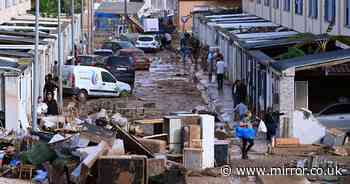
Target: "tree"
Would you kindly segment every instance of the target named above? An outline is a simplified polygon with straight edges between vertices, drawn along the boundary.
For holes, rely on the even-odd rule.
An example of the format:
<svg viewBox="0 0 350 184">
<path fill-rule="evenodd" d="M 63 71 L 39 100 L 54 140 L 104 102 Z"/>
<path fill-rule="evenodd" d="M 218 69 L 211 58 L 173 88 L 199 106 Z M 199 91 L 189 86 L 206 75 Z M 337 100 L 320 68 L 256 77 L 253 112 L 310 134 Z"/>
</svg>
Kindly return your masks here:
<svg viewBox="0 0 350 184">
<path fill-rule="evenodd" d="M 40 0 L 40 12 L 41 16 L 46 17 L 56 17 L 57 15 L 57 10 L 58 0 Z M 65 14 L 70 15 L 71 13 L 71 0 L 61 0 L 61 10 L 62 14 Z M 80 13 L 81 11 L 81 1 L 83 0 L 74 0 L 75 8 L 75 13 Z M 35 0 L 32 0 L 33 9 L 34 11 L 35 5 Z"/>
</svg>

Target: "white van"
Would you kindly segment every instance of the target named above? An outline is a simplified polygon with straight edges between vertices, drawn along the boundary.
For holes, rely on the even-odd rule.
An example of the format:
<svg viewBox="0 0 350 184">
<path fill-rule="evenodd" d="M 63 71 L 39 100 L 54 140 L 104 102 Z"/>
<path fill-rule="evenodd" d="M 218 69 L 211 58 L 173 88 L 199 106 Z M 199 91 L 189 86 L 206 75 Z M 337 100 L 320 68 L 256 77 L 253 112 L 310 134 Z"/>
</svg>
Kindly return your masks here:
<svg viewBox="0 0 350 184">
<path fill-rule="evenodd" d="M 118 81 L 110 72 L 102 68 L 96 67 L 87 66 L 83 66 L 65 65 L 63 69 L 63 88 L 64 94 L 77 95 L 82 97 L 95 96 L 119 96 L 126 93 L 131 93 L 131 88 L 129 84 L 122 82 Z"/>
</svg>

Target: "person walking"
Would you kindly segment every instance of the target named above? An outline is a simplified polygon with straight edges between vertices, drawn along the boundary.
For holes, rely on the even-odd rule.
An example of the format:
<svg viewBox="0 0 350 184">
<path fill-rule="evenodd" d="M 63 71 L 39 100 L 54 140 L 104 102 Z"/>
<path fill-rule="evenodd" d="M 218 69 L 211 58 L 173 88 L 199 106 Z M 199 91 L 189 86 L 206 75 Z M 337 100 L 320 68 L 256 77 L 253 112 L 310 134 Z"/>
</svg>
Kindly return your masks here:
<svg viewBox="0 0 350 184">
<path fill-rule="evenodd" d="M 238 106 L 236 105 L 240 103 L 240 102 L 244 102 L 246 98 L 247 94 L 246 89 L 246 87 L 242 81 L 238 80 L 236 80 L 233 85 L 232 88 L 232 95 L 234 106 Z"/>
<path fill-rule="evenodd" d="M 274 152 L 275 142 L 275 138 L 277 131 L 278 126 L 278 122 L 279 116 L 284 114 L 285 113 L 273 112 L 273 111 L 271 107 L 268 107 L 263 119 L 266 126 L 267 132 L 266 131 L 267 149 L 267 154 L 273 154 Z"/>
<path fill-rule="evenodd" d="M 172 37 L 170 33 L 165 33 L 166 47 L 167 49 L 171 48 Z"/>
<path fill-rule="evenodd" d="M 225 69 L 225 64 L 223 60 L 223 56 L 221 54 L 219 57 L 218 55 L 218 60 L 216 64 L 216 71 L 218 86 L 218 90 L 222 90 L 223 88 L 224 73 Z"/>
<path fill-rule="evenodd" d="M 208 77 L 209 83 L 212 81 L 212 65 L 214 58 L 214 51 L 210 49 L 209 50 L 207 58 L 207 62 L 208 74 L 209 79 Z"/>
<path fill-rule="evenodd" d="M 240 122 L 240 126 L 236 128 L 236 136 L 240 138 L 242 143 L 241 148 L 241 153 L 242 159 L 248 159 L 248 153 L 250 149 L 254 146 L 254 141 L 256 134 L 256 133 L 252 125 L 252 116 L 251 112 L 248 111 L 244 116 L 244 120 Z"/>
<path fill-rule="evenodd" d="M 239 121 L 243 120 L 245 116 L 245 115 L 248 111 L 248 109 L 246 105 L 242 102 L 240 102 L 234 109 L 233 111 L 238 113 L 239 115 Z"/>
</svg>

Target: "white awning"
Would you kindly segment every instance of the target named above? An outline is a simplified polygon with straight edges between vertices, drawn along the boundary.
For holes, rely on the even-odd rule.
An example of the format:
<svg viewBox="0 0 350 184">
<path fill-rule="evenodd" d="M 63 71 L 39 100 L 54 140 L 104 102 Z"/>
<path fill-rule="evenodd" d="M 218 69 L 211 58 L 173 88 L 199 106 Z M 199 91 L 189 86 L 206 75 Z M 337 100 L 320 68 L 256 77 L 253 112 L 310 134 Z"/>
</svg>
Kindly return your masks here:
<svg viewBox="0 0 350 184">
<path fill-rule="evenodd" d="M 214 15 L 204 16 L 207 18 L 216 18 L 231 17 L 235 17 L 246 16 L 250 14 L 243 13 L 241 14 L 224 14 Z"/>
</svg>

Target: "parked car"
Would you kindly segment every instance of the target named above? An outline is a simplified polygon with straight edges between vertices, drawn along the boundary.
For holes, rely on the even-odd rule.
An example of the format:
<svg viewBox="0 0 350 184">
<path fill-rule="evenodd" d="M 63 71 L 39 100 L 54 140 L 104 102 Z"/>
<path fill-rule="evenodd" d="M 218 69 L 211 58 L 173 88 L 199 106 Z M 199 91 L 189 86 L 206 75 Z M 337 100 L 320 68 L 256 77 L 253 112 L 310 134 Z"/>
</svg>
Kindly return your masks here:
<svg viewBox="0 0 350 184">
<path fill-rule="evenodd" d="M 127 83 L 133 87 L 134 86 L 135 76 L 135 70 L 133 62 L 131 57 L 123 56 L 112 56 L 107 59 L 107 60 L 104 67 L 105 68 L 113 74 L 117 79 L 126 83 Z"/>
<path fill-rule="evenodd" d="M 156 51 L 160 49 L 161 48 L 161 44 L 159 40 L 156 35 L 139 35 L 138 39 L 137 40 L 135 45 L 136 47 L 146 51 Z"/>
<path fill-rule="evenodd" d="M 76 63 L 79 65 L 86 66 L 103 66 L 105 61 L 105 58 L 103 56 L 95 55 L 80 55 L 78 56 L 77 57 Z"/>
<path fill-rule="evenodd" d="M 108 57 L 113 55 L 113 51 L 110 49 L 98 49 L 94 51 L 94 55 L 96 55 L 104 57 Z"/>
<path fill-rule="evenodd" d="M 131 88 L 129 84 L 119 81 L 108 71 L 105 69 L 97 67 L 85 66 L 81 66 L 65 65 L 63 69 L 63 90 L 64 94 L 74 95 L 78 95 L 85 98 L 89 96 L 118 96 L 126 94 L 131 93 Z"/>
<path fill-rule="evenodd" d="M 338 103 L 328 106 L 315 115 L 316 117 L 320 122 L 322 124 L 328 128 L 338 128 L 350 130 L 350 103 Z"/>
<path fill-rule="evenodd" d="M 132 48 L 130 49 L 122 49 L 118 51 L 117 55 L 120 56 L 124 56 L 131 57 L 132 59 L 136 70 L 148 70 L 150 66 L 150 61 L 145 55 L 144 51 L 136 48 Z"/>
<path fill-rule="evenodd" d="M 135 47 L 132 43 L 128 41 L 116 40 L 111 40 L 113 41 L 108 41 L 104 43 L 103 42 L 102 49 L 108 49 L 113 51 L 113 53 L 115 53 L 119 50 L 122 49 L 131 48 L 135 48 Z"/>
</svg>

